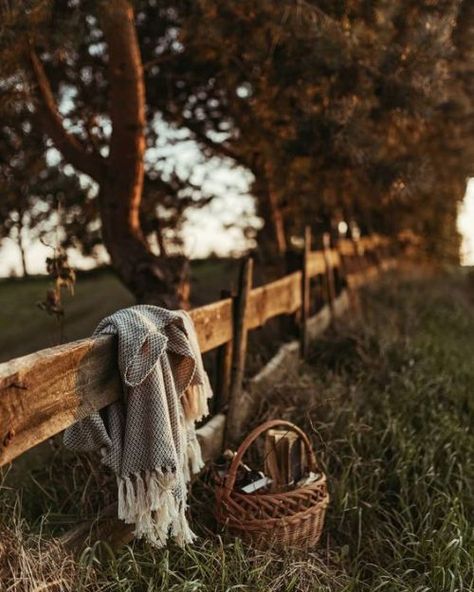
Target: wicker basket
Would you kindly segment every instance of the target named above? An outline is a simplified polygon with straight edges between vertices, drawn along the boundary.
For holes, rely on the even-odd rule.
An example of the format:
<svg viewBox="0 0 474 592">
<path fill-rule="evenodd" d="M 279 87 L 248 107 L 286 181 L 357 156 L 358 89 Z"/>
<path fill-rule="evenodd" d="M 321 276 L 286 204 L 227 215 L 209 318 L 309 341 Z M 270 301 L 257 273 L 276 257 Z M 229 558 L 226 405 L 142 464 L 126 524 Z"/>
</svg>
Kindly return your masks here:
<svg viewBox="0 0 474 592">
<path fill-rule="evenodd" d="M 270 420 L 255 428 L 242 443 L 236 452 L 224 481 L 216 486 L 217 516 L 219 523 L 226 525 L 235 535 L 262 548 L 286 549 L 290 548 L 303 549 L 316 545 L 320 538 L 324 522 L 325 513 L 329 500 L 325 476 L 305 486 L 281 493 L 249 494 L 241 493 L 234 489 L 238 467 L 246 451 L 255 440 L 268 429 L 279 426 L 285 426 L 300 436 L 307 450 L 308 469 L 314 472 L 319 471 L 314 453 L 307 435 L 299 428 L 290 422 L 279 420 Z"/>
</svg>

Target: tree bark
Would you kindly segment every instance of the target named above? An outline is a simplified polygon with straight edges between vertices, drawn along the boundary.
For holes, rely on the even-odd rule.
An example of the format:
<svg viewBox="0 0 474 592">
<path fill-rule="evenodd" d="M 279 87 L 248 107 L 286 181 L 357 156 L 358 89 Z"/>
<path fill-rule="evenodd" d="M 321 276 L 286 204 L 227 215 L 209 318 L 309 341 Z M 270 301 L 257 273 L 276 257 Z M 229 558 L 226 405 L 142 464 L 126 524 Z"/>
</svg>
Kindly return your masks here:
<svg viewBox="0 0 474 592">
<path fill-rule="evenodd" d="M 112 127 L 109 156 L 106 160 L 96 153 L 88 152 L 78 139 L 65 130 L 43 67 L 32 49 L 30 53 L 30 60 L 41 100 L 38 112 L 43 128 L 66 159 L 74 166 L 93 177 L 99 184 L 99 199 L 103 241 L 119 276 L 140 302 L 146 302 L 171 308 L 187 307 L 189 299 L 188 264 L 184 257 L 167 258 L 153 254 L 142 232 L 139 217 L 143 188 L 145 140 L 145 92 L 142 62 L 134 22 L 133 10 L 128 0 L 116 0 L 112 3 L 103 2 L 100 11 L 100 19 L 108 49 L 108 60 L 110 108 Z"/>
<path fill-rule="evenodd" d="M 272 227 L 278 254 L 281 256 L 285 255 L 287 248 L 287 244 L 284 223 L 284 218 L 280 207 L 278 191 L 275 181 L 275 176 L 273 163 L 269 160 L 265 164 L 265 169 L 268 188 L 267 194 L 268 202 L 268 208 L 270 215 L 270 223 Z"/>
<path fill-rule="evenodd" d="M 184 258 L 172 258 L 158 257 L 152 253 L 141 230 L 139 214 L 143 188 L 145 139 L 145 91 L 143 69 L 133 18 L 133 10 L 127 0 L 116 0 L 113 4 L 104 3 L 101 14 L 101 20 L 108 49 L 109 58 L 110 112 L 112 124 L 112 132 L 107 174 L 100 192 L 100 204 L 104 242 L 111 256 L 113 263 L 123 280 L 132 290 L 139 300 L 172 307 L 186 305 L 189 297 L 186 276 L 187 266 Z"/>
<path fill-rule="evenodd" d="M 273 167 L 272 163 L 266 160 L 257 178 L 261 180 L 257 188 L 258 197 L 257 202 L 258 213 L 265 223 L 258 234 L 258 245 L 265 263 L 271 265 L 284 265 L 285 257 L 287 250 L 287 244 L 283 213 L 282 213 L 279 201 L 278 189 L 275 183 Z"/>
</svg>

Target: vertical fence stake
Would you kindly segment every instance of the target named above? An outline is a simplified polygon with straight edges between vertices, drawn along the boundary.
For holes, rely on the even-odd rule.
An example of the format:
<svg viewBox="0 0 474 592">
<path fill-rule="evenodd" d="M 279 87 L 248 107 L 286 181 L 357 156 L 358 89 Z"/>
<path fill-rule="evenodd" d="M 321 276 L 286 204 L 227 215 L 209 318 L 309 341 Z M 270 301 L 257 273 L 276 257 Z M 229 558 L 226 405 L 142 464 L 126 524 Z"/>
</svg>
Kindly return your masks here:
<svg viewBox="0 0 474 592">
<path fill-rule="evenodd" d="M 306 358 L 308 349 L 307 321 L 310 315 L 310 279 L 308 271 L 308 265 L 311 248 L 311 227 L 306 225 L 305 229 L 302 268 L 302 297 L 301 314 L 300 337 L 300 354 L 303 359 Z"/>
<path fill-rule="evenodd" d="M 216 386 L 217 399 L 216 402 L 216 411 L 219 412 L 223 411 L 227 404 L 229 399 L 232 363 L 232 355 L 233 337 L 229 341 L 220 346 L 217 350 L 217 358 L 216 363 L 217 367 Z M 221 290 L 221 299 L 225 299 L 231 297 L 232 295 L 230 290 Z"/>
<path fill-rule="evenodd" d="M 384 264 L 383 245 L 381 239 L 379 235 L 376 235 L 375 250 L 377 268 L 378 266 L 380 272 L 384 270 Z"/>
<path fill-rule="evenodd" d="M 334 271 L 333 267 L 332 262 L 330 242 L 330 233 L 323 233 L 323 251 L 326 269 L 326 281 L 328 305 L 330 310 L 331 320 L 335 320 L 335 313 L 334 302 L 336 297 L 335 282 Z"/>
<path fill-rule="evenodd" d="M 358 237 L 357 239 L 352 236 L 351 235 L 352 245 L 353 243 L 354 259 L 353 265 L 354 269 L 354 273 L 357 279 L 355 283 L 355 288 L 357 288 L 358 284 L 363 276 L 365 271 L 365 266 L 364 259 L 362 253 L 362 249 Z"/>
<path fill-rule="evenodd" d="M 242 418 L 242 406 L 240 401 L 245 368 L 245 362 L 247 346 L 247 337 L 246 314 L 248 305 L 249 295 L 252 288 L 253 272 L 253 259 L 247 258 L 243 263 L 241 270 L 239 279 L 238 292 L 234 302 L 233 337 L 231 379 L 229 396 L 225 438 L 225 442 L 234 442 L 239 436 Z"/>
<path fill-rule="evenodd" d="M 340 262 L 339 269 L 340 279 L 341 285 L 341 289 L 348 288 L 348 284 L 347 277 L 350 272 L 347 259 L 344 253 L 344 249 L 342 248 L 341 239 L 340 235 L 337 239 L 335 248 L 338 253 Z"/>
</svg>

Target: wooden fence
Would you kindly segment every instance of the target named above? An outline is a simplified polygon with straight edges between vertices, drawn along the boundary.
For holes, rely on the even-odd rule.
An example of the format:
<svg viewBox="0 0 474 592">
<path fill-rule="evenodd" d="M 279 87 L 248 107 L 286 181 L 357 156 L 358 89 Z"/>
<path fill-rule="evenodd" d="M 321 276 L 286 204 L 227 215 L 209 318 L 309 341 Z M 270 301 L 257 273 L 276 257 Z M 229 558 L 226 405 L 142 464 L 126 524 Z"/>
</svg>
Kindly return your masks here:
<svg viewBox="0 0 474 592">
<path fill-rule="evenodd" d="M 324 249 L 315 251 L 310 250 L 311 236 L 307 230 L 300 269 L 273 282 L 252 289 L 252 260 L 247 258 L 242 268 L 237 295 L 191 310 L 202 353 L 218 348 L 218 378 L 216 392 L 219 411 L 227 411 L 227 435 L 231 440 L 237 436 L 234 426 L 238 421 L 247 347 L 247 333 L 279 315 L 297 315 L 300 335 L 301 355 L 306 355 L 308 340 L 308 327 L 319 325 L 323 328 L 335 316 L 341 312 L 334 309 L 340 294 L 336 294 L 335 269 L 349 292 L 395 262 L 393 245 L 385 238 L 378 236 L 364 237 L 357 241 L 346 239 L 338 241 L 337 248 L 330 248 L 328 240 L 324 239 Z M 60 432 L 78 420 L 112 403 L 122 395 L 117 367 L 115 338 L 111 336 L 85 339 L 46 349 L 0 364 L 0 466 L 7 464 L 29 449 Z M 327 306 L 310 318 L 311 297 L 310 281 L 319 276 L 323 284 Z M 210 443 L 210 448 L 215 449 L 215 443 Z"/>
<path fill-rule="evenodd" d="M 328 236 L 324 237 L 322 250 L 311 251 L 311 234 L 308 228 L 305 234 L 304 248 L 301 254 L 299 269 L 275 281 L 253 288 L 253 261 L 247 258 L 242 264 L 237 294 L 191 311 L 202 353 L 217 349 L 217 412 L 198 432 L 205 460 L 211 458 L 221 451 L 225 439 L 235 441 L 245 424 L 245 412 L 249 405 L 249 392 L 243 391 L 248 332 L 281 315 L 295 315 L 300 341 L 286 345 L 254 380 L 254 387 L 278 375 L 279 363 L 287 353 L 306 355 L 309 340 L 324 331 L 334 319 L 346 311 L 357 287 L 396 263 L 397 247 L 386 238 L 372 235 L 358 240 L 341 239 L 335 248 L 330 248 Z M 46 349 L 0 364 L 0 466 L 5 465 L 36 445 L 57 434 L 78 420 L 112 403 L 122 395 L 117 366 L 116 339 L 112 336 L 85 339 Z M 106 527 L 98 530 L 98 536 L 119 544 L 131 539 L 131 528 L 116 519 L 116 506 L 105 508 L 102 520 Z M 75 548 L 90 530 L 90 522 L 71 530 L 63 541 Z M 325 302 L 316 313 L 310 316 L 312 308 L 312 288 L 316 278 L 322 288 Z"/>
</svg>

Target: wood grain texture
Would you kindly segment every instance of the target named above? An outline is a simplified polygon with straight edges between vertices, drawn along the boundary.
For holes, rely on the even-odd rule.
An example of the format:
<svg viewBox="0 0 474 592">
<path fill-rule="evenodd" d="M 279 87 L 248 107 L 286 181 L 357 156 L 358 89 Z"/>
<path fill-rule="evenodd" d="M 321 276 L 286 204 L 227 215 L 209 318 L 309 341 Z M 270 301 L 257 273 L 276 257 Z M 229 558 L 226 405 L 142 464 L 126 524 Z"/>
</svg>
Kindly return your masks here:
<svg viewBox="0 0 474 592">
<path fill-rule="evenodd" d="M 260 287 L 254 289 L 250 292 L 246 316 L 246 325 L 247 329 L 252 329 L 264 325 L 270 318 L 284 314 L 292 314 L 300 308 L 302 303 L 302 295 L 301 291 L 302 271 L 297 271 L 280 279 Z"/>
<path fill-rule="evenodd" d="M 86 339 L 47 349 L 4 363 L 0 364 L 0 466 L 10 462 L 20 454 L 63 430 L 76 421 L 106 406 L 119 398 L 121 390 L 116 361 L 115 337 L 105 336 L 100 338 Z M 230 298 L 191 311 L 202 352 L 206 352 L 232 339 L 232 302 Z"/>
<path fill-rule="evenodd" d="M 191 310 L 190 315 L 193 320 L 198 338 L 201 352 L 204 353 L 222 345 L 232 339 L 232 298 L 226 298 L 226 299 Z"/>
<path fill-rule="evenodd" d="M 117 372 L 115 339 L 111 337 L 102 337 L 95 339 L 88 339 L 44 350 L 0 365 L 0 466 L 12 460 L 18 455 L 64 429 L 79 419 L 109 404 L 118 398 L 121 388 Z"/>
</svg>

